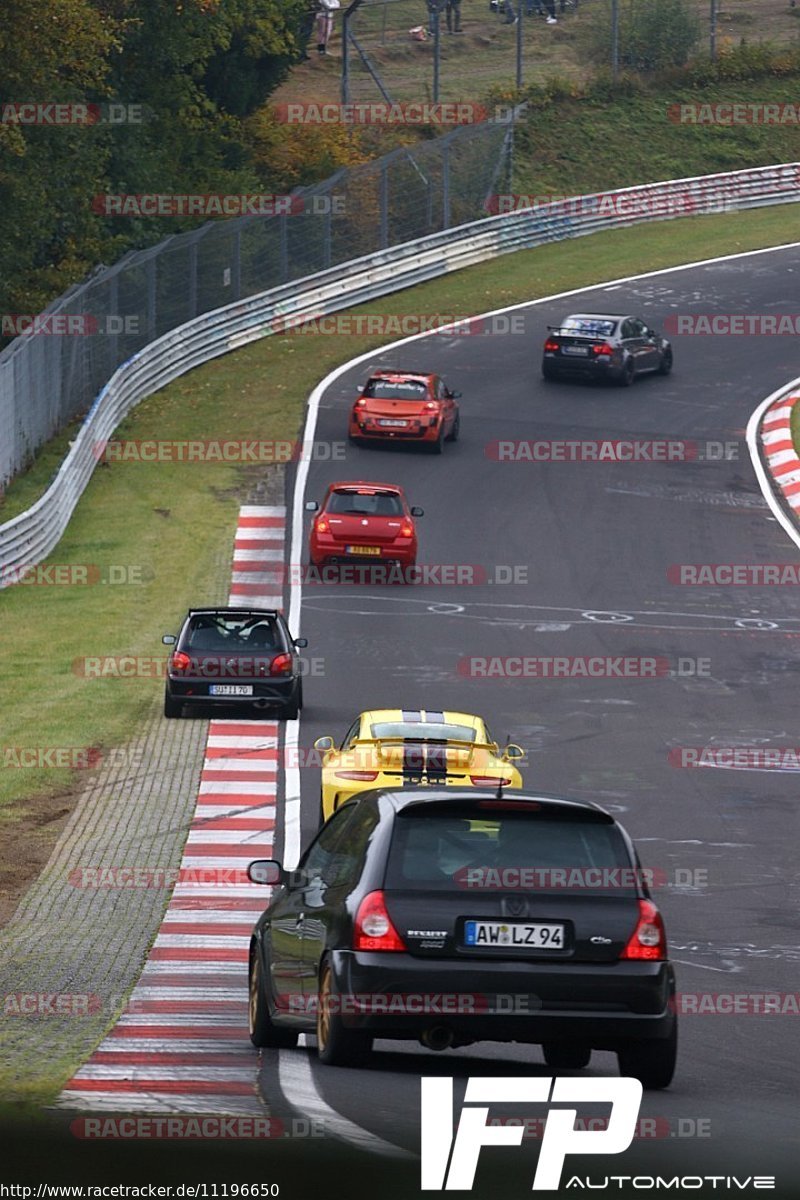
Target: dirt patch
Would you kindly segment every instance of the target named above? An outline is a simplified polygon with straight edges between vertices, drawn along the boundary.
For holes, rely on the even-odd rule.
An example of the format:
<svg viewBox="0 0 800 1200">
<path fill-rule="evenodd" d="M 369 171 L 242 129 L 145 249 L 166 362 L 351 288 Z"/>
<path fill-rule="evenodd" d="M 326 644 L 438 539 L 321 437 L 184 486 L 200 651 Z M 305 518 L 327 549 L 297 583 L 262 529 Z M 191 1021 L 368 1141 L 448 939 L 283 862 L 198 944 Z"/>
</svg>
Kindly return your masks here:
<svg viewBox="0 0 800 1200">
<path fill-rule="evenodd" d="M 0 928 L 4 927 L 12 916 L 22 896 L 47 864 L 54 847 L 76 805 L 82 789 L 71 792 L 39 797 L 29 801 L 21 808 L 15 808 L 13 818 L 5 820 L 0 825 Z"/>
</svg>

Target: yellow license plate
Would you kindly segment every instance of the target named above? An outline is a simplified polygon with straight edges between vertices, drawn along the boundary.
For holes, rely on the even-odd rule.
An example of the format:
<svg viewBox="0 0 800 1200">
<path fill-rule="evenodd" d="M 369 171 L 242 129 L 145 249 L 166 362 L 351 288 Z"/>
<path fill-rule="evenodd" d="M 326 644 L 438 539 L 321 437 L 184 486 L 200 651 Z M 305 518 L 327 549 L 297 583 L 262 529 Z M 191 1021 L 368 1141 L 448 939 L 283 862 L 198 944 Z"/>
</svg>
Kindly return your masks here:
<svg viewBox="0 0 800 1200">
<path fill-rule="evenodd" d="M 345 547 L 347 553 L 356 555 L 379 556 L 381 552 L 380 547 L 360 546 L 349 545 Z"/>
</svg>

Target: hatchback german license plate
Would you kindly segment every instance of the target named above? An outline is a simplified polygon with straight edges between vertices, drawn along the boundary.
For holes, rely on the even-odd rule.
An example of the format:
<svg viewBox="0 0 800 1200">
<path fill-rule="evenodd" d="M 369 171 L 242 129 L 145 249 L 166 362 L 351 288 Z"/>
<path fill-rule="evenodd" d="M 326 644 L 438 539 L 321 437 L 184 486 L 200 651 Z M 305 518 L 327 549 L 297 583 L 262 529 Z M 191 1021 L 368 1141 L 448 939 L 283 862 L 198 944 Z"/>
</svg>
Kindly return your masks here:
<svg viewBox="0 0 800 1200">
<path fill-rule="evenodd" d="M 582 356 L 588 356 L 588 347 L 577 345 L 566 345 L 562 347 L 562 352 L 569 355 Z"/>
<path fill-rule="evenodd" d="M 380 547 L 352 545 L 346 545 L 346 553 L 356 555 L 379 556 L 381 552 Z"/>
<path fill-rule="evenodd" d="M 556 949 L 560 950 L 564 948 L 564 924 L 529 922 L 509 922 L 474 920 L 467 920 L 465 924 L 464 941 L 465 946 L 479 948 L 503 947 L 534 950 L 543 949 Z"/>
<path fill-rule="evenodd" d="M 209 685 L 209 694 L 213 696 L 232 696 L 245 697 L 253 695 L 253 685 Z"/>
<path fill-rule="evenodd" d="M 378 423 L 383 427 L 406 427 L 408 421 L 399 419 L 381 419 Z"/>
</svg>

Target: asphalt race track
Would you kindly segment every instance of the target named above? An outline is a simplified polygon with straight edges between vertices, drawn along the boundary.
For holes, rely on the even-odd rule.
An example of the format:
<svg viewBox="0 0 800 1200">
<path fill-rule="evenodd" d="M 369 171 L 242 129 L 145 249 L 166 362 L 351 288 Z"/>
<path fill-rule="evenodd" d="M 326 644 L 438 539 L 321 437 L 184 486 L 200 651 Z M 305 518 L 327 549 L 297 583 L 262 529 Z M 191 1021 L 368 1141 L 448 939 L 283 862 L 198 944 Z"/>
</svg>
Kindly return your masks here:
<svg viewBox="0 0 800 1200">
<path fill-rule="evenodd" d="M 340 739 L 358 710 L 382 705 L 475 710 L 485 715 L 496 738 L 518 741 L 528 753 L 526 785 L 599 801 L 617 813 L 638 843 L 645 865 L 667 873 L 669 883 L 657 891 L 684 995 L 794 993 L 800 950 L 796 871 L 798 776 L 790 772 L 675 767 L 667 755 L 678 747 L 795 746 L 800 637 L 800 607 L 791 587 L 691 587 L 669 581 L 668 567 L 683 563 L 798 563 L 800 555 L 772 516 L 758 488 L 743 436 L 747 420 L 761 398 L 800 373 L 797 342 L 789 337 L 672 335 L 676 367 L 671 377 L 645 376 L 629 389 L 542 381 L 539 368 L 544 329 L 570 311 L 634 312 L 660 329 L 671 313 L 796 313 L 800 247 L 655 276 L 525 308 L 523 333 L 438 336 L 387 351 L 335 380 L 321 400 L 316 440 L 342 442 L 349 405 L 369 366 L 438 371 L 461 393 L 461 439 L 439 458 L 412 449 L 348 447 L 345 460 L 312 462 L 305 497 L 319 499 L 331 480 L 360 478 L 402 484 L 411 504 L 422 505 L 420 563 L 476 565 L 493 581 L 497 567 L 517 569 L 517 582 L 480 582 L 466 586 L 305 586 L 301 630 L 325 672 L 307 680 L 299 738 L 301 750 L 325 733 Z M 602 1173 L 627 1172 L 635 1162 L 649 1173 L 676 1164 L 693 1174 L 739 1169 L 796 1180 L 798 1041 L 791 1015 L 683 1015 L 678 1073 L 669 1091 L 646 1093 L 641 1116 L 659 1118 L 662 1135 L 603 1165 Z M 366 1070 L 320 1068 L 312 1050 L 266 1052 L 260 1081 L 272 1112 L 335 1111 L 350 1138 L 364 1130 L 388 1144 L 419 1152 L 419 1074 L 471 1075 L 550 1074 L 537 1048 L 484 1044 L 436 1055 L 413 1043 L 382 1042 Z M 689 439 L 701 448 L 698 460 L 678 462 L 499 462 L 486 453 L 492 441 L 599 439 Z M 653 679 L 472 678 L 458 670 L 466 657 L 519 656 L 655 656 L 669 661 L 669 673 Z M 303 845 L 317 826 L 319 769 L 301 767 Z M 616 1058 L 596 1052 L 587 1075 L 616 1075 Z M 706 457 L 706 443 L 734 443 L 734 458 Z"/>
</svg>

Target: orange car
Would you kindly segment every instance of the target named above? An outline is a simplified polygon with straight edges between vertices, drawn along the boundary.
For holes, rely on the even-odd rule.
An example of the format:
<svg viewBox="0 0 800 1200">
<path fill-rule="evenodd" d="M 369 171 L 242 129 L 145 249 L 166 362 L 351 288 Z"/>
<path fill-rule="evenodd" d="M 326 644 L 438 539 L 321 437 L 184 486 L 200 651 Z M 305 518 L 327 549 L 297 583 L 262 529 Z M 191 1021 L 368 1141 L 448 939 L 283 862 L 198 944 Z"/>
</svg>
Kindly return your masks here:
<svg viewBox="0 0 800 1200">
<path fill-rule="evenodd" d="M 456 441 L 459 435 L 460 415 L 457 400 L 462 393 L 450 391 L 439 375 L 380 371 L 370 376 L 351 411 L 349 426 L 349 438 L 358 445 L 373 441 L 399 441 L 425 444 L 432 453 L 442 454 L 445 440 Z"/>
</svg>

